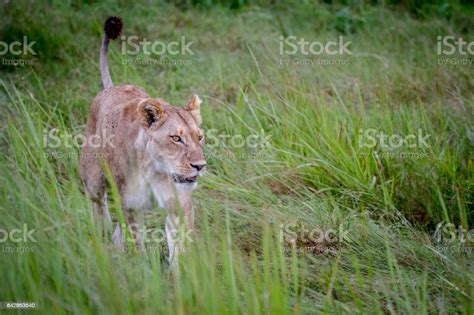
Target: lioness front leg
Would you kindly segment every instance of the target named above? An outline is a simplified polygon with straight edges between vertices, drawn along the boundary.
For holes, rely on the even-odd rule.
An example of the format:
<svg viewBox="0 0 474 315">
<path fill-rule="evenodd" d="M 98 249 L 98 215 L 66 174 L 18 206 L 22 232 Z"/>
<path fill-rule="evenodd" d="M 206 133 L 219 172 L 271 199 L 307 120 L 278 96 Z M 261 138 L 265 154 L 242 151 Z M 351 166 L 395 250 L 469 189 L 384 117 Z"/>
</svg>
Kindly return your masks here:
<svg viewBox="0 0 474 315">
<path fill-rule="evenodd" d="M 181 245 L 178 239 L 178 229 L 180 225 L 180 220 L 178 216 L 175 211 L 170 211 L 167 216 L 166 221 L 165 227 L 168 247 L 169 253 L 168 260 L 170 265 L 174 265 L 177 266 L 178 262 L 178 255 L 180 251 L 180 247 Z"/>
<path fill-rule="evenodd" d="M 169 261 L 170 265 L 177 266 L 178 262 L 178 257 L 180 253 L 184 251 L 184 247 L 188 241 L 193 241 L 190 238 L 193 231 L 194 225 L 194 211 L 192 207 L 184 208 L 184 218 L 185 224 L 182 223 L 178 214 L 176 210 L 169 211 L 166 220 L 166 232 L 169 254 Z"/>
<path fill-rule="evenodd" d="M 107 224 L 112 224 L 112 220 L 108 209 L 108 203 L 107 192 L 104 192 L 102 198 L 100 199 L 93 199 L 93 203 L 94 215 L 96 219 L 100 221 L 104 219 Z"/>
<path fill-rule="evenodd" d="M 138 220 L 138 214 L 132 209 L 124 210 L 124 213 L 126 224 L 125 228 L 128 230 L 133 240 L 134 246 L 139 252 L 143 250 L 144 245 L 143 240 L 140 229 L 140 220 Z M 116 229 L 113 235 L 113 241 L 116 246 L 120 249 L 125 249 L 126 241 L 125 243 L 126 237 L 126 232 L 122 228 L 119 221 L 117 225 Z"/>
<path fill-rule="evenodd" d="M 135 210 L 131 209 L 128 209 L 124 211 L 124 212 L 126 223 L 134 242 L 135 246 L 136 249 L 140 252 L 142 251 L 144 246 L 143 239 L 141 234 L 141 230 L 140 221 L 138 215 L 138 214 Z"/>
</svg>

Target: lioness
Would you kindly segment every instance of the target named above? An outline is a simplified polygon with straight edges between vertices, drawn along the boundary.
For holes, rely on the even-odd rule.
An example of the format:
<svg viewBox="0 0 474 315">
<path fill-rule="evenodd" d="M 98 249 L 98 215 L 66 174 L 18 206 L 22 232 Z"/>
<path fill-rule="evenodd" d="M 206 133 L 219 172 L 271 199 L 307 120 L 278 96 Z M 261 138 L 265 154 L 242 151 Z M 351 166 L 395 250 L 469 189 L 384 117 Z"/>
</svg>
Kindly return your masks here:
<svg viewBox="0 0 474 315">
<path fill-rule="evenodd" d="M 192 194 L 196 187 L 198 177 L 203 175 L 206 167 L 206 162 L 203 152 L 204 134 L 201 128 L 200 98 L 194 94 L 185 108 L 173 106 L 161 99 L 149 97 L 142 88 L 132 85 L 113 86 L 109 71 L 107 51 L 110 39 L 116 39 L 122 31 L 123 23 L 119 17 L 109 17 L 105 23 L 105 34 L 102 44 L 100 55 L 101 76 L 104 90 L 97 95 L 92 104 L 85 131 L 85 139 L 104 140 L 105 136 L 108 141 L 85 141 L 80 160 L 80 169 L 87 193 L 93 201 L 95 213 L 102 215 L 110 221 L 110 215 L 107 209 L 106 180 L 103 167 L 105 162 L 109 166 L 120 193 L 126 224 L 131 228 L 137 248 L 142 249 L 144 244 L 140 234 L 141 212 L 159 207 L 167 209 L 166 233 L 169 250 L 169 262 L 175 262 L 181 245 L 176 239 L 177 229 L 183 226 L 193 230 L 194 214 L 192 202 Z M 124 233 L 119 223 L 113 235 L 113 242 L 123 249 Z M 186 225 L 181 225 L 179 212 L 181 208 Z"/>
</svg>

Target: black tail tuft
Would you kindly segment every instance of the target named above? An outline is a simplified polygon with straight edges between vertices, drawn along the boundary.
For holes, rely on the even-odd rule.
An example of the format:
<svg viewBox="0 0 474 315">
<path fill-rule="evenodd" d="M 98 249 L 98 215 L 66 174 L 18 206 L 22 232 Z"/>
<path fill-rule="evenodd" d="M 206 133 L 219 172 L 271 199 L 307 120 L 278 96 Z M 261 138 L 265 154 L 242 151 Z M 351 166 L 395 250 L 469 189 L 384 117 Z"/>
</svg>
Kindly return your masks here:
<svg viewBox="0 0 474 315">
<path fill-rule="evenodd" d="M 110 18 L 109 16 L 105 22 L 104 29 L 106 36 L 113 40 L 119 37 L 122 31 L 123 27 L 123 23 L 121 18 L 117 16 L 111 16 Z"/>
</svg>

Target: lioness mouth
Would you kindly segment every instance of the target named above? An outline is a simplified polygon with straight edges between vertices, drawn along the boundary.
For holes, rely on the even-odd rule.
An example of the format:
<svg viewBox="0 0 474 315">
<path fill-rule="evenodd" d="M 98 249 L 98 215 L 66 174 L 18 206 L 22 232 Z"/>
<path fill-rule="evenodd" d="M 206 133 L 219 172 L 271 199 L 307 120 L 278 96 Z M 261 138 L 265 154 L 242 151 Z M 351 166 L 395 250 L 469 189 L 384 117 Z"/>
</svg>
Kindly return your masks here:
<svg viewBox="0 0 474 315">
<path fill-rule="evenodd" d="M 192 183 L 196 182 L 198 176 L 197 175 L 188 177 L 185 177 L 181 175 L 175 174 L 172 175 L 173 180 L 177 183 Z"/>
</svg>

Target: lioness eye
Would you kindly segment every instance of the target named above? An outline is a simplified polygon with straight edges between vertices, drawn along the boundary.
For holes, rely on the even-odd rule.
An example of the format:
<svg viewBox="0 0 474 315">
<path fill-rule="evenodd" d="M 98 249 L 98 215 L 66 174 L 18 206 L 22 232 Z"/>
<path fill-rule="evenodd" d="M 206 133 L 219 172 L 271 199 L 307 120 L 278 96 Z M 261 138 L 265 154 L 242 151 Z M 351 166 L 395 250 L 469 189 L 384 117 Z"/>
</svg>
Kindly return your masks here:
<svg viewBox="0 0 474 315">
<path fill-rule="evenodd" d="M 181 137 L 179 136 L 171 136 L 172 140 L 176 142 L 182 142 Z"/>
<path fill-rule="evenodd" d="M 200 141 L 204 138 L 203 137 L 201 134 L 198 138 L 199 142 Z"/>
</svg>

